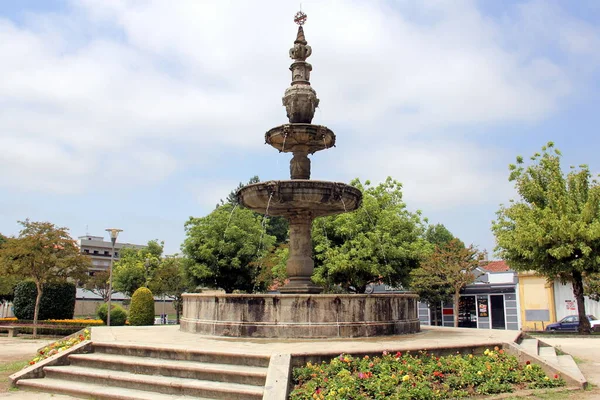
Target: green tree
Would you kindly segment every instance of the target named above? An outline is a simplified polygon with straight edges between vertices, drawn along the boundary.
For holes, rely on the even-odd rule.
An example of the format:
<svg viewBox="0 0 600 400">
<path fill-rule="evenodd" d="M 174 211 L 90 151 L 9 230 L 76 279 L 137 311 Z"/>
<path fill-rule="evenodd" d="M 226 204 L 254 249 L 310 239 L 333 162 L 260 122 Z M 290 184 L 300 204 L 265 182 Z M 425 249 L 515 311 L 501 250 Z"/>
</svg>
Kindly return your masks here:
<svg viewBox="0 0 600 400">
<path fill-rule="evenodd" d="M 139 249 L 125 247 L 121 249 L 119 261 L 115 262 L 113 273 L 113 290 L 126 294 L 129 298 L 139 287 L 146 287 L 154 271 L 160 264 L 164 246 L 164 243 L 157 240 L 150 240 L 145 248 Z"/>
<path fill-rule="evenodd" d="M 522 156 L 517 158 L 517 165 L 511 164 L 509 180 L 513 183 L 521 199 L 507 206 L 501 205 L 492 227 L 497 243 L 496 251 L 515 271 L 533 270 L 549 279 L 572 283 L 574 296 L 577 302 L 579 317 L 579 333 L 590 334 L 590 325 L 585 311 L 583 277 L 600 271 L 600 184 L 593 178 L 587 165 L 581 165 L 578 169 L 574 167 L 565 175 L 561 167 L 561 152 L 550 142 L 531 158 L 531 164 L 525 168 Z"/>
<path fill-rule="evenodd" d="M 584 294 L 590 297 L 591 300 L 600 301 L 600 273 L 593 273 L 587 275 L 584 279 Z"/>
<path fill-rule="evenodd" d="M 185 263 L 190 260 L 177 256 L 165 257 L 154 272 L 148 286 L 153 293 L 157 295 L 163 295 L 173 299 L 174 306 L 176 313 L 177 324 L 179 324 L 180 317 L 183 306 L 182 294 L 186 292 L 193 292 L 196 286 L 193 281 L 188 275 Z"/>
<path fill-rule="evenodd" d="M 455 238 L 453 234 L 442 224 L 435 224 L 437 225 L 430 224 L 427 229 L 424 236 L 427 241 L 432 244 L 440 246 L 448 243 Z"/>
<path fill-rule="evenodd" d="M 90 277 L 84 285 L 85 289 L 101 297 L 104 302 L 108 302 L 109 292 L 109 271 L 96 271 L 94 275 Z"/>
<path fill-rule="evenodd" d="M 413 213 L 408 211 L 402 197 L 401 184 L 389 177 L 384 182 L 372 188 L 367 180 L 363 186 L 357 178 L 350 183 L 364 193 L 361 207 L 356 211 L 335 216 L 320 218 L 314 221 L 312 234 L 315 253 L 315 272 L 313 276 L 314 281 L 325 286 L 327 290 L 334 290 L 338 284 L 347 291 L 363 292 L 368 284 L 381 281 L 393 286 L 401 286 L 406 283 L 409 272 L 418 266 L 422 257 L 432 246 L 423 239 L 424 229 L 419 212 Z"/>
<path fill-rule="evenodd" d="M 458 328 L 458 310 L 461 290 L 466 286 L 474 282 L 476 278 L 475 270 L 483 258 L 485 253 L 480 252 L 472 245 L 465 247 L 464 243 L 455 237 L 446 244 L 438 245 L 430 255 L 426 257 L 419 267 L 411 272 L 411 288 L 417 292 L 421 298 L 430 304 L 453 299 L 454 313 L 454 326 Z"/>
<path fill-rule="evenodd" d="M 5 273 L 4 273 L 0 282 L 0 303 L 6 301 L 12 301 L 14 297 L 14 290 L 15 286 L 19 283 L 20 279 L 19 277 Z M 0 249 L 2 245 L 8 241 L 8 237 L 0 234 Z"/>
<path fill-rule="evenodd" d="M 247 292 L 254 292 L 259 269 L 251 263 L 263 256 L 275 242 L 275 237 L 264 232 L 263 217 L 245 208 L 224 204 L 205 217 L 197 218 L 192 217 L 185 223 L 186 238 L 182 246 L 183 254 L 193 262 L 186 264 L 188 275 L 193 279 L 195 284 L 213 288 L 220 288 L 230 293 L 236 290 Z"/>
<path fill-rule="evenodd" d="M 277 287 L 282 286 L 287 278 L 286 265 L 289 255 L 289 248 L 288 244 L 279 244 L 271 248 L 270 251 L 258 260 L 252 263 L 259 271 L 256 281 L 256 291 L 265 292 L 273 285 Z"/>
<path fill-rule="evenodd" d="M 26 220 L 18 222 L 23 226 L 18 237 L 9 239 L 0 249 L 0 269 L 1 275 L 11 275 L 33 280 L 36 286 L 37 292 L 34 315 L 34 322 L 33 335 L 37 337 L 37 326 L 40 304 L 43 293 L 43 285 L 50 282 L 71 280 L 84 282 L 87 278 L 87 272 L 91 264 L 90 258 L 81 254 L 75 242 L 68 233 L 68 229 L 60 227 L 48 222 L 34 222 Z"/>
<path fill-rule="evenodd" d="M 282 217 L 268 217 L 268 224 L 266 227 L 266 232 L 270 235 L 276 237 L 276 244 L 281 244 L 286 242 L 289 236 L 289 224 L 288 220 Z M 257 176 L 253 176 L 245 185 L 241 181 L 237 187 L 228 194 L 225 201 L 221 200 L 219 205 L 228 204 L 232 206 L 242 207 L 244 206 L 238 203 L 237 192 L 243 187 L 260 182 L 260 178 Z"/>
</svg>

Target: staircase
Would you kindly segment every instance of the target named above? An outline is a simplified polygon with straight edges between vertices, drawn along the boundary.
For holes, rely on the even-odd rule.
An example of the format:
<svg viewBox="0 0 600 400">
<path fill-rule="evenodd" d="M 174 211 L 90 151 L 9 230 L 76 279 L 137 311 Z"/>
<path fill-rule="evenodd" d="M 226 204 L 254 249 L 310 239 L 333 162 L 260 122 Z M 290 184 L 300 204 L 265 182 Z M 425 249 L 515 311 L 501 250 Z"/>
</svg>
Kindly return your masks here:
<svg viewBox="0 0 600 400">
<path fill-rule="evenodd" d="M 45 378 L 33 379 L 22 379 L 17 382 L 18 388 L 71 395 L 82 398 L 136 400 L 147 399 L 226 399 L 243 400 L 262 399 L 269 361 L 269 356 L 254 356 L 156 347 L 139 345 L 104 343 L 93 343 L 93 353 L 83 354 L 73 354 L 68 356 L 70 365 L 44 367 Z"/>
<path fill-rule="evenodd" d="M 547 363 L 554 366 L 558 369 L 567 373 L 579 382 L 587 382 L 571 355 L 565 354 L 557 355 L 555 348 L 544 343 L 534 338 L 528 338 L 521 341 L 520 346 L 528 353 L 536 355 L 541 358 Z"/>
</svg>

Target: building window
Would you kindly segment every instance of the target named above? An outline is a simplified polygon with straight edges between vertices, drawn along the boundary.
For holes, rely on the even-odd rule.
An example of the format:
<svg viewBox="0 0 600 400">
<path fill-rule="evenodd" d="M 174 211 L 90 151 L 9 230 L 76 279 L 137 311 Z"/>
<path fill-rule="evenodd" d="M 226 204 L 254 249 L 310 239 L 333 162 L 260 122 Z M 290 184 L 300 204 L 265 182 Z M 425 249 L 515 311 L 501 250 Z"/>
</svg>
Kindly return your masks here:
<svg viewBox="0 0 600 400">
<path fill-rule="evenodd" d="M 84 252 L 85 253 L 89 254 L 89 249 L 85 249 L 83 250 Z"/>
<path fill-rule="evenodd" d="M 94 249 L 93 254 L 97 255 L 99 253 L 97 252 L 99 251 L 95 250 Z"/>
<path fill-rule="evenodd" d="M 104 255 L 109 255 L 109 251 L 104 251 Z"/>
<path fill-rule="evenodd" d="M 119 255 L 118 251 L 117 253 L 116 251 L 114 254 L 114 257 L 118 257 Z"/>
</svg>

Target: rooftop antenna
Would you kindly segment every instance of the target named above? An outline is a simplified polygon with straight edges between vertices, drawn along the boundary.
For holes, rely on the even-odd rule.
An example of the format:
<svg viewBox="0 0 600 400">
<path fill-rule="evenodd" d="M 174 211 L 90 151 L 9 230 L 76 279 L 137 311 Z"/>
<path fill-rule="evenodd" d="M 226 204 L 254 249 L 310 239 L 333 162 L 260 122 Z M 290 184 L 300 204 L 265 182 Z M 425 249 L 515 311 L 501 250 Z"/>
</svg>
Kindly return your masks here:
<svg viewBox="0 0 600 400">
<path fill-rule="evenodd" d="M 89 227 L 86 223 L 86 230 L 85 228 L 86 236 L 89 236 Z"/>
</svg>

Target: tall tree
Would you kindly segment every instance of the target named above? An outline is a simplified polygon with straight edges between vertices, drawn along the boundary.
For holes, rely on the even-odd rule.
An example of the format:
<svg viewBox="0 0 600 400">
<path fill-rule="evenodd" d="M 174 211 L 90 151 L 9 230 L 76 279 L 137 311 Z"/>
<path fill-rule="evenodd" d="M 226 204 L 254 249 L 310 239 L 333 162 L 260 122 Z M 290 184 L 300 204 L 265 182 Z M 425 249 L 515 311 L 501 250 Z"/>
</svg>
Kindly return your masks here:
<svg viewBox="0 0 600 400">
<path fill-rule="evenodd" d="M 188 275 L 184 264 L 190 260 L 177 256 L 163 258 L 159 265 L 154 271 L 148 286 L 155 295 L 163 295 L 173 299 L 174 306 L 176 313 L 176 319 L 178 325 L 183 307 L 182 293 L 194 291 L 196 286 Z"/>
<path fill-rule="evenodd" d="M 561 152 L 550 142 L 531 158 L 532 164 L 526 167 L 522 157 L 517 157 L 517 165 L 511 164 L 509 180 L 514 183 L 521 200 L 506 206 L 502 205 L 497 213 L 497 220 L 493 222 L 492 229 L 496 237 L 498 255 L 505 259 L 510 266 L 517 270 L 533 270 L 551 280 L 558 279 L 564 282 L 571 282 L 579 313 L 579 333 L 590 334 L 590 326 L 585 310 L 583 277 L 600 271 L 600 184 L 593 178 L 587 165 L 574 166 L 565 176 L 561 168 Z"/>
<path fill-rule="evenodd" d="M 256 288 L 259 269 L 252 263 L 264 255 L 275 244 L 275 237 L 265 232 L 263 217 L 245 208 L 224 204 L 205 217 L 197 218 L 192 217 L 185 223 L 186 238 L 182 246 L 183 254 L 193 262 L 187 265 L 187 271 L 195 284 L 213 288 L 220 288 L 229 293 L 235 290 L 247 292 L 253 292 Z"/>
<path fill-rule="evenodd" d="M 289 224 L 288 220 L 282 217 L 268 217 L 268 223 L 266 226 L 266 232 L 270 235 L 276 237 L 276 244 L 281 244 L 286 242 L 289 236 Z M 242 188 L 248 185 L 261 182 L 259 176 L 253 176 L 245 185 L 241 181 L 237 187 L 228 194 L 224 202 L 221 198 L 220 204 L 216 206 L 227 204 L 236 207 L 242 207 L 244 206 L 238 203 L 237 192 Z M 257 216 L 261 214 L 255 213 Z"/>
<path fill-rule="evenodd" d="M 48 222 L 33 222 L 29 220 L 19 221 L 23 228 L 18 237 L 9 239 L 0 249 L 0 267 L 2 275 L 7 274 L 31 279 L 35 282 L 37 293 L 35 306 L 33 335 L 37 337 L 37 327 L 40 303 L 43 292 L 43 285 L 50 282 L 71 280 L 76 281 L 85 281 L 87 277 L 87 272 L 91 265 L 91 261 L 89 257 L 81 254 L 75 242 L 70 236 L 67 228 L 58 227 Z"/>
<path fill-rule="evenodd" d="M 108 302 L 109 292 L 109 271 L 99 271 L 94 273 L 94 275 L 90 277 L 84 285 L 85 289 L 101 297 L 104 302 Z"/>
<path fill-rule="evenodd" d="M 406 283 L 409 272 L 418 266 L 422 257 L 432 246 L 423 239 L 424 228 L 419 211 L 415 213 L 408 211 L 402 199 L 401 184 L 389 177 L 384 182 L 372 188 L 367 180 L 364 185 L 356 178 L 350 184 L 363 192 L 363 199 L 361 207 L 353 212 L 318 219 L 314 221 L 312 234 L 315 253 L 315 272 L 312 280 L 325 286 L 327 290 L 332 290 L 339 285 L 347 291 L 363 293 L 369 283 L 384 282 L 392 286 L 401 286 Z"/>
<path fill-rule="evenodd" d="M 146 247 L 139 249 L 125 247 L 121 249 L 119 260 L 115 263 L 113 273 L 113 286 L 115 291 L 121 292 L 131 297 L 136 290 L 141 287 L 147 287 L 149 281 L 154 271 L 160 264 L 164 246 L 164 243 L 157 240 L 152 240 L 147 243 Z"/>
<path fill-rule="evenodd" d="M 442 224 L 434 224 L 430 224 L 427 229 L 424 236 L 427 241 L 432 244 L 440 246 L 446 244 L 456 237 Z"/>
<path fill-rule="evenodd" d="M 474 282 L 476 278 L 475 270 L 485 255 L 480 252 L 472 245 L 466 247 L 460 239 L 455 238 L 445 244 L 438 245 L 432 253 L 422 262 L 420 267 L 411 272 L 411 288 L 417 292 L 421 297 L 430 304 L 447 300 L 452 297 L 454 310 L 454 326 L 458 328 L 458 315 L 460 292 L 464 287 Z"/>
</svg>

